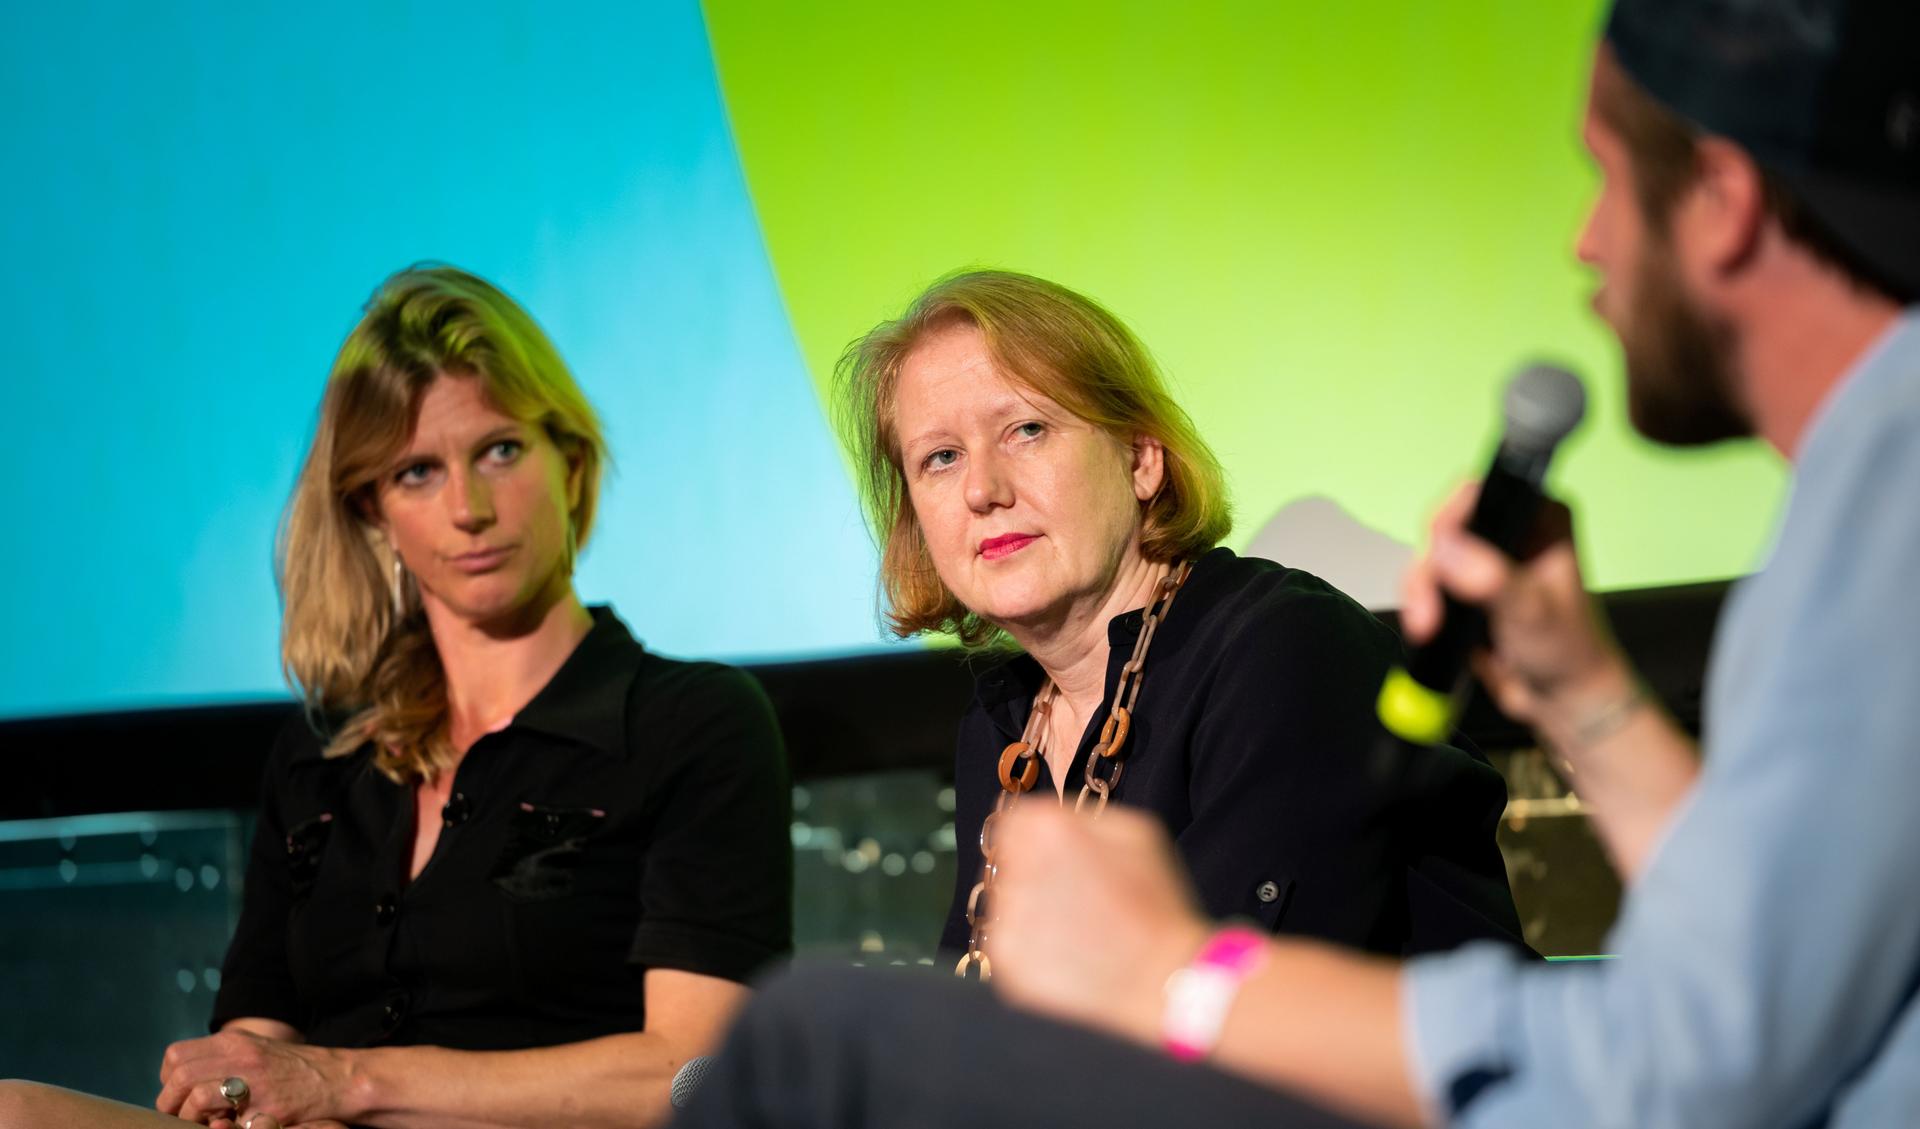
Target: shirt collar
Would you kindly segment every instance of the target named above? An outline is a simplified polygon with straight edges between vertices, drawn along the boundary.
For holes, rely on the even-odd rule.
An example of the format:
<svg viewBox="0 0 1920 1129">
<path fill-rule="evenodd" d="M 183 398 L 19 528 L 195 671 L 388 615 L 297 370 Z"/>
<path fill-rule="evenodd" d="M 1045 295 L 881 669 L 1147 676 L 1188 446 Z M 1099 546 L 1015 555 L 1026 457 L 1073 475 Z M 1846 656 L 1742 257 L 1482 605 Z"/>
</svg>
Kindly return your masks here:
<svg viewBox="0 0 1920 1129">
<path fill-rule="evenodd" d="M 630 747 L 625 720 L 630 688 L 646 652 L 609 606 L 590 607 L 594 625 L 549 681 L 514 717 L 507 729 L 530 729 L 587 746 L 615 757 L 625 758 Z"/>
</svg>

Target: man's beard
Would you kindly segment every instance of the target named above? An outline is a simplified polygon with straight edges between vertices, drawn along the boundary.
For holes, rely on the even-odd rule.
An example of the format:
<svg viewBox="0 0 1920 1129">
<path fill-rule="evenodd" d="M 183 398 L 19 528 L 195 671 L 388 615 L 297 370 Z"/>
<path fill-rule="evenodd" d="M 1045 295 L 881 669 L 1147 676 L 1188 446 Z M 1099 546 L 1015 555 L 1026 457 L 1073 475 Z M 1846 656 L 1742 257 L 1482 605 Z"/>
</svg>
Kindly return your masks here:
<svg viewBox="0 0 1920 1129">
<path fill-rule="evenodd" d="M 1753 435 L 1753 426 L 1739 397 L 1733 358 L 1733 334 L 1729 324 L 1700 309 L 1685 290 L 1668 240 L 1655 236 L 1638 262 L 1626 330 L 1619 333 L 1625 358 L 1630 417 L 1635 429 L 1650 440 L 1671 446 L 1694 446 Z"/>
</svg>

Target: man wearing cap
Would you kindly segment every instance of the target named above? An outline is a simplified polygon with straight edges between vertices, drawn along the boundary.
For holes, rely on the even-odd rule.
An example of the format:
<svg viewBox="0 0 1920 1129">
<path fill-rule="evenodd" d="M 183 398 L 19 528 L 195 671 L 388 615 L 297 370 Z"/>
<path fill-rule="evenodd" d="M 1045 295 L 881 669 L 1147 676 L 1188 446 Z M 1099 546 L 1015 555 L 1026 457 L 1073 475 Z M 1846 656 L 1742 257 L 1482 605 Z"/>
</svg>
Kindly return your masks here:
<svg viewBox="0 0 1920 1129">
<path fill-rule="evenodd" d="M 1094 823 L 1029 804 L 999 828 L 994 995 L 904 979 L 819 976 L 778 984 L 751 1008 L 688 1119 L 690 1125 L 1067 1125 L 1424 1123 L 1472 1126 L 1876 1126 L 1920 1124 L 1920 817 L 1920 497 L 1920 4 L 1910 0 L 1617 0 L 1595 63 L 1583 134 L 1603 181 L 1577 250 L 1601 280 L 1593 306 L 1621 337 L 1633 424 L 1652 439 L 1683 446 L 1757 434 L 1794 463 L 1795 485 L 1766 568 L 1741 586 L 1724 614 L 1711 665 L 1702 756 L 1643 693 L 1584 593 L 1563 510 L 1547 549 L 1519 564 L 1464 534 L 1465 494 L 1436 518 L 1432 550 L 1410 573 L 1403 623 L 1416 640 L 1436 629 L 1440 588 L 1488 609 L 1493 644 L 1477 668 L 1506 711 L 1529 722 L 1565 764 L 1629 890 L 1604 963 L 1544 967 L 1483 947 L 1396 964 L 1308 942 L 1253 937 L 1199 917 L 1158 827 L 1123 810 Z"/>
</svg>

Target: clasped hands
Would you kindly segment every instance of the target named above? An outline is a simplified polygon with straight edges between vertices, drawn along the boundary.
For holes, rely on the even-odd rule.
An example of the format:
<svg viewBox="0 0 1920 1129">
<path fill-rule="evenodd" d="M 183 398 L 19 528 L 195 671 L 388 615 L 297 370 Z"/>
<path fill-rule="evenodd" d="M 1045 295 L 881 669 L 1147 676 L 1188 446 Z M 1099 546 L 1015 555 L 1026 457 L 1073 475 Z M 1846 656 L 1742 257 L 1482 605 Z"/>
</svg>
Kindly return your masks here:
<svg viewBox="0 0 1920 1129">
<path fill-rule="evenodd" d="M 211 1036 L 173 1043 L 164 1054 L 160 1074 L 163 1086 L 154 1106 L 159 1112 L 218 1129 L 347 1129 L 342 1123 L 323 1115 L 340 1107 L 338 1096 L 344 1088 L 345 1070 L 337 1052 L 239 1030 L 228 1030 Z M 249 1095 L 238 1111 L 221 1092 L 221 1083 L 230 1076 L 245 1080 Z"/>
</svg>

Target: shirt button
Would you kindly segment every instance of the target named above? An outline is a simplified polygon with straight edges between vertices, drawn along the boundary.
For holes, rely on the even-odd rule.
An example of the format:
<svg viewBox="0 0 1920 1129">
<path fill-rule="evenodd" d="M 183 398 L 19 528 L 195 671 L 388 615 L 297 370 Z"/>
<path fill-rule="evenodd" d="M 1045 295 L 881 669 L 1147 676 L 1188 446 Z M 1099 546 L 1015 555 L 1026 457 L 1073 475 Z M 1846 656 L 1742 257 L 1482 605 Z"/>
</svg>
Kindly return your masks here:
<svg viewBox="0 0 1920 1129">
<path fill-rule="evenodd" d="M 1256 890 L 1256 898 L 1263 903 L 1272 903 L 1280 897 L 1280 888 L 1274 881 L 1267 881 L 1260 884 Z"/>
<path fill-rule="evenodd" d="M 543 822 L 545 834 L 550 838 L 557 835 L 561 827 L 561 818 L 558 813 L 550 812 L 544 816 Z"/>
<path fill-rule="evenodd" d="M 466 821 L 470 815 L 470 804 L 464 793 L 454 793 L 443 806 L 442 812 L 444 825 L 448 827 L 458 826 Z"/>
<path fill-rule="evenodd" d="M 391 923 L 397 914 L 397 907 L 392 898 L 384 898 L 374 906 L 374 917 L 377 925 L 384 925 Z"/>
<path fill-rule="evenodd" d="M 391 1030 L 398 1027 L 404 1017 L 404 1010 L 401 1004 L 396 1001 L 385 1004 L 382 1009 L 382 1020 L 387 1029 Z"/>
</svg>

